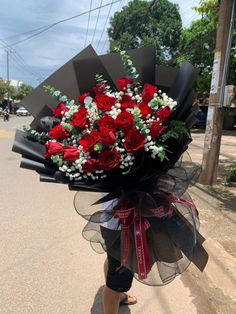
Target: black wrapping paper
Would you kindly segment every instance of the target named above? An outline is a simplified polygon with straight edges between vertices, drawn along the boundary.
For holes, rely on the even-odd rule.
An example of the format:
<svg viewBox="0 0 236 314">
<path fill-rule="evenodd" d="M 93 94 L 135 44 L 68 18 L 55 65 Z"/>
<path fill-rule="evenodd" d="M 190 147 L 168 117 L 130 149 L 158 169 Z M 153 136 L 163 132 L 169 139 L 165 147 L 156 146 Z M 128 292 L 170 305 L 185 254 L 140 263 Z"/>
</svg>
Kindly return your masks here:
<svg viewBox="0 0 236 314">
<path fill-rule="evenodd" d="M 137 279 L 148 285 L 160 285 L 167 284 L 186 269 L 192 261 L 202 271 L 207 263 L 207 254 L 202 245 L 204 239 L 199 232 L 199 222 L 198 213 L 187 191 L 188 186 L 195 183 L 199 174 L 199 168 L 190 161 L 185 152 L 191 140 L 187 135 L 181 134 L 176 138 L 170 138 L 165 143 L 168 147 L 167 160 L 161 161 L 150 157 L 144 150 L 139 152 L 136 157 L 133 171 L 124 176 L 116 169 L 109 171 L 106 178 L 98 182 L 69 180 L 51 161 L 45 158 L 45 150 L 44 145 L 33 140 L 22 131 L 17 130 L 13 147 L 13 151 L 22 155 L 21 167 L 36 171 L 43 182 L 67 184 L 70 190 L 78 191 L 74 200 L 75 210 L 88 221 L 83 231 L 83 236 L 90 242 L 93 249 L 99 253 L 106 251 L 118 260 L 122 261 L 123 239 L 122 231 L 123 225 L 117 220 L 116 227 L 111 230 L 108 223 L 115 219 L 117 206 L 124 200 L 132 201 L 134 205 L 134 217 L 143 217 L 150 226 L 146 232 L 151 268 L 146 279 L 140 279 L 137 268 L 137 255 L 135 249 L 135 233 L 133 224 L 131 224 L 129 233 L 130 251 L 125 266 L 133 271 Z M 116 79 L 125 75 L 119 55 L 114 53 L 98 57 L 90 45 L 47 79 L 24 100 L 27 108 L 34 117 L 31 126 L 39 132 L 51 127 L 58 122 L 50 118 L 56 102 L 42 90 L 42 86 L 50 84 L 72 99 L 76 99 L 78 95 L 87 92 L 93 93 L 92 88 L 96 85 L 95 74 L 102 74 L 112 88 L 116 88 Z M 179 70 L 170 68 L 161 67 L 162 75 L 159 79 L 155 72 L 159 70 L 155 65 L 155 51 L 153 47 L 148 47 L 127 52 L 131 57 L 135 66 L 140 74 L 139 80 L 141 84 L 147 83 L 154 84 L 157 77 L 157 82 L 178 104 L 171 118 L 185 122 L 189 128 L 194 123 L 198 107 L 191 106 L 196 95 L 193 86 L 198 72 L 186 61 Z M 163 207 L 163 213 L 160 217 L 152 212 L 159 208 Z"/>
</svg>

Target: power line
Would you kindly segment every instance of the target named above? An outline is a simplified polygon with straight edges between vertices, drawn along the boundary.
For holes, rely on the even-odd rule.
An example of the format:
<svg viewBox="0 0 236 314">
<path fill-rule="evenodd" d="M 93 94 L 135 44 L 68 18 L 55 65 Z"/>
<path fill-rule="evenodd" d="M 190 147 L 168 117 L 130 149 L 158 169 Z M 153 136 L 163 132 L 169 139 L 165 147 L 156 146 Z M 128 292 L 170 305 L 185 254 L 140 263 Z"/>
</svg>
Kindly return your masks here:
<svg viewBox="0 0 236 314">
<path fill-rule="evenodd" d="M 100 15 L 100 13 L 101 9 L 99 9 L 97 17 L 95 26 L 93 34 L 91 43 L 93 43 L 93 42 L 95 35 L 97 27 L 98 22 Z M 101 0 L 100 4 L 100 8 L 102 6 L 103 0 Z"/>
<path fill-rule="evenodd" d="M 33 71 L 32 70 L 24 61 L 23 58 L 21 62 L 21 58 L 15 51 L 11 56 L 15 61 L 23 70 L 24 71 L 28 73 L 33 77 L 34 77 L 38 80 L 41 80 L 42 79 L 41 75 L 39 75 Z"/>
<path fill-rule="evenodd" d="M 11 57 L 15 58 L 15 62 L 16 62 L 21 66 L 24 71 L 30 73 L 30 74 L 38 79 L 39 79 L 39 76 L 41 80 L 41 75 L 39 75 L 33 71 L 32 70 L 30 66 L 28 66 L 23 58 L 17 51 L 13 49 L 5 48 L 6 49 L 10 52 L 14 54 L 15 55 L 11 55 Z M 7 46 L 8 45 L 6 41 L 0 39 L 0 43 L 3 48 L 3 44 Z"/>
<path fill-rule="evenodd" d="M 89 27 L 90 21 L 91 12 L 92 4 L 92 0 L 90 0 L 90 5 L 88 19 L 87 28 L 86 32 L 85 41 L 84 47 L 86 47 L 87 40 Z"/>
<path fill-rule="evenodd" d="M 9 36 L 5 38 L 1 39 L 0 40 L 2 41 L 6 41 L 11 39 L 14 38 L 20 37 L 20 36 L 32 33 L 36 33 L 35 32 L 43 29 L 49 26 L 47 25 L 43 26 L 42 26 L 38 28 L 36 28 L 32 30 L 21 33 L 19 33 L 16 35 Z"/>
<path fill-rule="evenodd" d="M 105 21 L 103 30 L 100 37 L 99 41 L 97 45 L 96 49 L 97 51 L 100 44 L 102 38 L 106 27 L 107 22 L 110 16 L 112 7 L 114 3 L 119 2 L 122 0 L 118 0 L 120 1 L 115 1 L 111 3 L 110 2 L 110 6 L 107 16 L 106 21 Z"/>
<path fill-rule="evenodd" d="M 190 20 L 189 18 L 185 24 L 184 28 L 186 28 L 190 27 L 191 23 L 195 20 L 193 19 L 199 14 L 196 12 L 191 16 Z"/>
<path fill-rule="evenodd" d="M 109 40 L 108 36 L 106 40 L 106 42 L 105 40 L 102 48 L 100 52 L 101 54 L 103 52 L 106 45 Z M 117 13 L 119 11 L 123 2 L 123 0 L 120 1 L 122 2 L 120 2 L 118 7 L 116 11 Z"/>
<path fill-rule="evenodd" d="M 26 37 L 26 38 L 15 42 L 7 46 L 6 48 L 12 47 L 28 40 L 48 30 L 57 25 L 62 23 L 79 17 L 87 14 L 94 11 L 98 10 L 99 8 L 103 8 L 113 4 L 121 1 L 122 0 L 117 0 L 110 3 L 106 4 L 103 5 L 92 9 L 84 12 L 62 20 L 60 20 L 54 23 L 50 24 L 44 28 L 40 31 L 30 36 Z"/>
</svg>

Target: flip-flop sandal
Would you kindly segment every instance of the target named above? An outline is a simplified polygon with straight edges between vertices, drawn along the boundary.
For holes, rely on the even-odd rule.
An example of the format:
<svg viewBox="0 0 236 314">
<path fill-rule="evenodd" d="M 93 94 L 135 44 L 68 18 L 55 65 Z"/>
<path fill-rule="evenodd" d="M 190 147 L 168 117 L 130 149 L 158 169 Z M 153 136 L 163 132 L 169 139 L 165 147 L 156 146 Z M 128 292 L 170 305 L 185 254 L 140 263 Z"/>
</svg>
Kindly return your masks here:
<svg viewBox="0 0 236 314">
<path fill-rule="evenodd" d="M 137 300 L 135 296 L 131 296 L 125 293 L 123 293 L 124 297 L 121 299 L 120 304 L 121 305 L 132 305 L 137 303 Z M 132 299 L 133 299 L 133 301 L 129 300 Z"/>
</svg>

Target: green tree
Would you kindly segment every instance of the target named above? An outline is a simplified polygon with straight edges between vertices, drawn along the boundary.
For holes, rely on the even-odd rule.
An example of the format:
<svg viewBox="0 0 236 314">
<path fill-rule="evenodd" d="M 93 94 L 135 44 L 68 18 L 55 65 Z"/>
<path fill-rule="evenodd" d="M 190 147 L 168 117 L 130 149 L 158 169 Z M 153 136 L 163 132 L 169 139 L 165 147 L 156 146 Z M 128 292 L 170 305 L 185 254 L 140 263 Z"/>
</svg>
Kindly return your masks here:
<svg viewBox="0 0 236 314">
<path fill-rule="evenodd" d="M 178 63 L 182 63 L 183 60 L 187 60 L 200 70 L 196 88 L 200 96 L 210 91 L 210 87 L 215 45 L 217 25 L 218 21 L 219 7 L 218 0 L 201 0 L 199 6 L 194 8 L 201 16 L 201 18 L 193 21 L 189 28 L 184 28 L 181 35 L 180 54 L 178 58 Z M 228 84 L 236 84 L 236 59 L 235 61 L 236 53 L 235 46 L 236 34 L 234 30 L 233 42 L 235 47 L 232 47 L 231 54 L 230 68 L 228 80 Z"/>
<path fill-rule="evenodd" d="M 10 97 L 13 92 L 14 92 L 14 88 L 11 86 L 10 86 L 9 82 L 6 81 L 1 79 L 0 82 L 0 101 L 1 101 L 7 96 L 8 92 Z"/>
<path fill-rule="evenodd" d="M 15 100 L 21 100 L 29 94 L 33 89 L 34 88 L 30 85 L 26 84 L 22 84 L 13 94 L 12 92 L 12 98 Z"/>
<path fill-rule="evenodd" d="M 158 64 L 165 64 L 174 65 L 177 57 L 181 31 L 182 27 L 182 23 L 179 11 L 179 6 L 167 0 L 143 1 L 145 0 L 131 0 L 120 12 L 116 12 L 111 19 L 110 28 L 108 28 L 108 34 L 110 41 L 110 51 L 114 51 L 116 48 L 125 49 L 125 50 L 150 45 L 155 45 L 156 49 L 157 61 Z"/>
</svg>

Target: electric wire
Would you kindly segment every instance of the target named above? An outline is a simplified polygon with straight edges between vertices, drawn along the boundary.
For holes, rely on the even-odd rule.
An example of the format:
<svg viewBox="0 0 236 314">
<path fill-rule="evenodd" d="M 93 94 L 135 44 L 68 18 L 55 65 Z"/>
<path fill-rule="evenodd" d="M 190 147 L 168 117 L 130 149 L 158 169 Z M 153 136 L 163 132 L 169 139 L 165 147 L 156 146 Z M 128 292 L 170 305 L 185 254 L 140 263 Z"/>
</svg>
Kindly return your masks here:
<svg viewBox="0 0 236 314">
<path fill-rule="evenodd" d="M 96 21 L 94 30 L 91 42 L 91 45 L 93 43 L 95 35 L 97 29 L 98 21 L 100 17 L 101 8 L 100 8 L 98 12 L 98 13 Z M 103 2 L 103 0 L 101 0 L 100 3 L 100 7 L 102 6 Z"/>
<path fill-rule="evenodd" d="M 104 26 L 101 34 L 97 45 L 96 50 L 98 50 L 98 48 L 102 39 L 106 26 L 107 23 L 110 16 L 112 7 L 114 3 L 122 1 L 120 0 L 118 1 L 114 1 L 111 3 L 110 4 L 109 10 L 107 15 L 106 20 L 104 24 Z"/>
<path fill-rule="evenodd" d="M 38 28 L 37 28 L 21 33 L 19 33 L 15 35 L 9 36 L 5 38 L 1 39 L 0 40 L 4 41 L 8 41 L 8 40 L 22 36 L 27 34 L 34 33 L 37 31 L 41 30 L 49 26 L 47 25 L 43 26 L 42 26 Z"/>
<path fill-rule="evenodd" d="M 105 50 L 105 47 L 107 44 L 109 40 L 108 36 L 107 38 L 104 42 L 102 49 L 101 49 L 100 53 L 101 55 L 104 51 L 105 54 L 104 48 Z M 117 13 L 119 11 L 123 2 L 123 0 L 120 1 L 122 2 L 120 2 L 118 7 L 116 11 Z"/>
<path fill-rule="evenodd" d="M 30 75 L 31 79 L 32 77 L 34 78 L 38 81 L 41 81 L 42 79 L 43 78 L 35 77 L 35 74 L 28 70 L 23 67 L 22 66 L 20 63 L 18 63 L 17 59 L 13 56 L 15 55 L 10 55 L 9 57 L 14 66 L 14 68 L 18 69 L 21 73 L 22 71 L 24 72 L 29 75 Z"/>
<path fill-rule="evenodd" d="M 90 5 L 88 19 L 86 33 L 84 47 L 86 47 L 88 35 L 89 26 L 90 22 L 91 11 L 92 7 L 92 0 L 90 0 Z"/>
<path fill-rule="evenodd" d="M 22 56 L 17 51 L 13 49 L 5 48 L 10 54 L 9 55 L 10 59 L 16 61 L 13 63 L 17 63 L 21 68 L 21 71 L 28 72 L 26 73 L 31 74 L 31 77 L 35 77 L 38 80 L 42 80 L 43 78 L 32 70 L 30 66 L 28 66 Z M 2 44 L 7 45 L 6 41 L 0 39 L 0 45 L 2 46 L 4 45 Z"/>
<path fill-rule="evenodd" d="M 196 12 L 191 16 L 192 17 L 188 19 L 185 23 L 185 24 L 184 28 L 188 28 L 192 25 L 191 24 L 195 19 L 195 17 L 199 14 Z"/>
<path fill-rule="evenodd" d="M 21 40 L 15 42 L 8 45 L 6 46 L 8 47 L 12 47 L 28 40 L 34 37 L 39 35 L 44 32 L 56 26 L 57 25 L 65 22 L 79 17 L 88 14 L 89 12 L 93 12 L 95 11 L 100 9 L 98 8 L 102 8 L 113 5 L 113 4 L 121 1 L 122 0 L 118 0 L 102 5 L 101 7 L 97 7 L 90 10 L 90 11 L 88 10 L 79 14 L 72 16 L 68 18 L 66 18 L 62 20 L 60 20 L 54 23 L 50 24 L 40 31 L 36 33 Z"/>
</svg>

